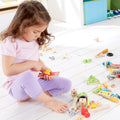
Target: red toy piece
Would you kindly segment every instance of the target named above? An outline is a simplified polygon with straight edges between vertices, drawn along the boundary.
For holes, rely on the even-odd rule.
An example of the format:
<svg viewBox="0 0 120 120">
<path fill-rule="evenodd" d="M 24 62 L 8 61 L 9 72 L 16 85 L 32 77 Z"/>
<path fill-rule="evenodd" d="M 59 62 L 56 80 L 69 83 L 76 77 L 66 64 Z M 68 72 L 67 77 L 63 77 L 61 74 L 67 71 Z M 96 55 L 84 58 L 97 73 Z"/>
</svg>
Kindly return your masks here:
<svg viewBox="0 0 120 120">
<path fill-rule="evenodd" d="M 51 76 L 56 77 L 54 76 L 59 76 L 59 72 L 49 72 L 51 73 L 47 76 Z M 39 73 L 38 77 L 42 78 L 48 74 L 43 73 Z"/>
<path fill-rule="evenodd" d="M 88 109 L 85 108 L 84 105 L 81 107 L 81 114 L 85 116 L 86 118 L 90 117 L 90 112 L 89 114 Z"/>
<path fill-rule="evenodd" d="M 120 74 L 115 75 L 118 77 L 116 78 L 120 78 Z"/>
</svg>

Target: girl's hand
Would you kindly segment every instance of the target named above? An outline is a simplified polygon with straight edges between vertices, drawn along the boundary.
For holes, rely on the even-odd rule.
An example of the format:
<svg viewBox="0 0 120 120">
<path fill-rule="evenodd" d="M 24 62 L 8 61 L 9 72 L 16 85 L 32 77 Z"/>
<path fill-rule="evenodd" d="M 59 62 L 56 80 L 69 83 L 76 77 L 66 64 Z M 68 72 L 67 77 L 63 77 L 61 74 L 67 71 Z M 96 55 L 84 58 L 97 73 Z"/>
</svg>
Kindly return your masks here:
<svg viewBox="0 0 120 120">
<path fill-rule="evenodd" d="M 53 76 L 46 75 L 45 74 L 44 79 L 48 80 L 52 80 L 53 78 Z M 43 69 L 43 73 L 44 71 L 49 69 L 50 71 L 51 72 L 52 72 L 48 67 L 44 66 L 43 67 L 42 71 Z"/>
</svg>

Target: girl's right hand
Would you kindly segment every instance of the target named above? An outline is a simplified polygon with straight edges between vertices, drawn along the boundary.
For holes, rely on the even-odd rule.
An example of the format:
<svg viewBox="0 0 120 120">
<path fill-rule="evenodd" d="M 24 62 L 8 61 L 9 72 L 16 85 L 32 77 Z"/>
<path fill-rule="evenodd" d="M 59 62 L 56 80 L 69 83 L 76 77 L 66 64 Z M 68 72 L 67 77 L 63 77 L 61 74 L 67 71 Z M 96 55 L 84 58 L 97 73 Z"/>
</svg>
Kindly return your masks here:
<svg viewBox="0 0 120 120">
<path fill-rule="evenodd" d="M 41 71 L 42 67 L 41 63 L 37 61 L 33 61 L 33 66 L 32 70 L 35 71 Z"/>
</svg>

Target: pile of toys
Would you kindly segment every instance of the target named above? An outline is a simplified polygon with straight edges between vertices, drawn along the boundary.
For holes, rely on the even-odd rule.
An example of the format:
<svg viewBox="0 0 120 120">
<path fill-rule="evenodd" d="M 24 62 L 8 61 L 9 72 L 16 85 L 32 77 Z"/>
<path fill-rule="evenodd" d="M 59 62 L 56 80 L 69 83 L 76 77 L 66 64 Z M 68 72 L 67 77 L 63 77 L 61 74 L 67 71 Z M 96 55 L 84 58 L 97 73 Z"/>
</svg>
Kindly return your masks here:
<svg viewBox="0 0 120 120">
<path fill-rule="evenodd" d="M 86 92 L 82 92 L 78 94 L 76 89 L 72 89 L 71 92 L 72 98 L 73 96 L 73 101 L 72 105 L 69 109 L 69 116 L 72 117 L 78 113 L 80 113 L 81 117 L 80 115 L 76 120 L 84 120 L 84 118 L 86 118 L 90 117 L 90 112 L 94 112 L 96 111 L 105 109 L 110 107 L 109 103 L 108 105 L 102 105 L 101 107 L 101 102 L 92 100 L 93 101 L 90 101 L 88 96 Z"/>
<path fill-rule="evenodd" d="M 113 102 L 118 103 L 119 103 L 120 96 L 118 94 L 114 94 L 111 90 L 109 86 L 105 81 L 103 84 L 99 84 L 97 88 L 92 92 L 96 94 L 97 94 Z"/>
<path fill-rule="evenodd" d="M 112 80 L 116 78 L 120 78 L 120 64 L 113 64 L 112 62 L 108 61 L 102 63 L 105 67 L 105 68 L 109 70 L 110 73 L 111 74 L 106 77 L 110 80 Z"/>
</svg>

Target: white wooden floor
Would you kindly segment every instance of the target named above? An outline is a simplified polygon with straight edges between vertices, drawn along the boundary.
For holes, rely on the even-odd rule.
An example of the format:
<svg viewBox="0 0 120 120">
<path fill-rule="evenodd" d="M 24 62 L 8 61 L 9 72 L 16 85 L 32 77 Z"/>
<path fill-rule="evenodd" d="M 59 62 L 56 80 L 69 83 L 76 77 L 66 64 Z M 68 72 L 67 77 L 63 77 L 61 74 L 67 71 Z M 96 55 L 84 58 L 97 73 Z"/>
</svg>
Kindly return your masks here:
<svg viewBox="0 0 120 120">
<path fill-rule="evenodd" d="M 118 25 L 101 26 L 95 25 L 97 26 L 89 26 L 81 29 L 75 28 L 63 28 L 66 26 L 59 24 L 60 25 L 56 27 L 56 31 L 54 31 L 54 35 L 56 36 L 56 40 L 52 41 L 51 47 L 54 48 L 57 53 L 52 53 L 52 51 L 48 51 L 43 53 L 44 55 L 40 58 L 45 61 L 45 63 L 53 69 L 53 71 L 60 71 L 61 76 L 69 78 L 72 82 L 72 88 L 76 88 L 79 92 L 86 92 L 91 100 L 99 101 L 102 102 L 102 105 L 106 104 L 110 104 L 112 106 L 108 109 L 96 112 L 92 112 L 90 118 L 85 119 L 88 120 L 119 120 L 120 103 L 114 103 L 110 101 L 103 98 L 102 97 L 92 93 L 92 91 L 98 86 L 96 85 L 87 85 L 87 80 L 90 75 L 94 75 L 97 78 L 102 82 L 106 82 L 110 85 L 114 83 L 115 85 L 116 83 L 116 88 L 112 89 L 114 92 L 120 94 L 120 80 L 118 79 L 115 80 L 110 82 L 106 77 L 109 73 L 102 65 L 102 61 L 103 62 L 107 59 L 115 63 L 120 63 L 120 39 L 119 41 L 120 35 L 120 29 Z M 77 117 L 80 116 L 80 113 L 70 119 L 68 113 L 60 114 L 52 111 L 45 107 L 41 102 L 33 100 L 31 100 L 27 102 L 21 103 L 17 103 L 14 99 L 9 96 L 1 86 L 4 80 L 4 77 L 2 72 L 1 65 L 0 66 L 0 120 L 57 120 L 76 120 Z M 96 58 L 94 57 L 97 53 L 106 48 L 108 48 L 110 53 L 111 51 L 114 55 L 113 57 L 109 58 L 104 57 L 100 58 Z M 71 102 L 72 98 L 70 92 L 63 95 L 55 97 L 55 99 L 65 102 L 71 105 Z M 83 59 L 88 59 L 91 58 L 93 62 L 85 64 L 83 63 Z M 98 43 L 94 40 L 97 36 L 98 37 L 100 41 Z M 50 56 L 54 56 L 56 60 L 53 60 L 49 59 Z M 68 58 L 66 59 L 62 59 L 65 54 Z"/>
</svg>

